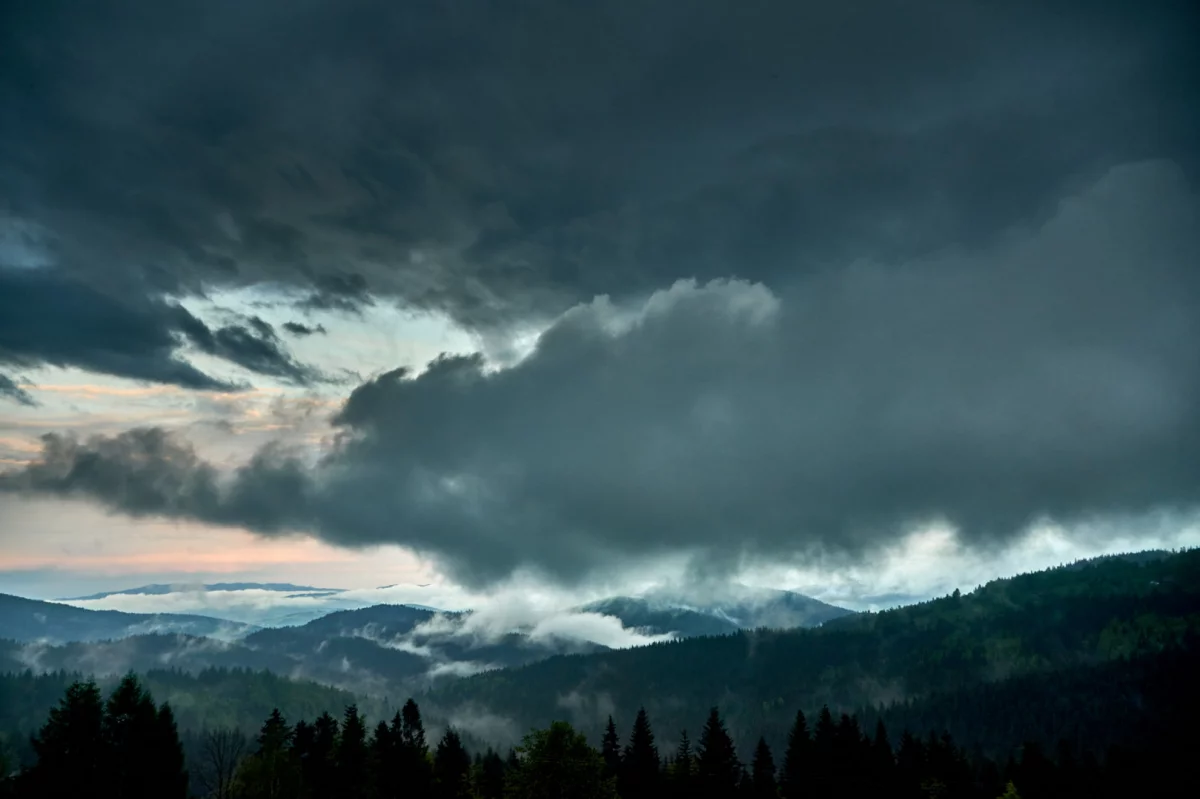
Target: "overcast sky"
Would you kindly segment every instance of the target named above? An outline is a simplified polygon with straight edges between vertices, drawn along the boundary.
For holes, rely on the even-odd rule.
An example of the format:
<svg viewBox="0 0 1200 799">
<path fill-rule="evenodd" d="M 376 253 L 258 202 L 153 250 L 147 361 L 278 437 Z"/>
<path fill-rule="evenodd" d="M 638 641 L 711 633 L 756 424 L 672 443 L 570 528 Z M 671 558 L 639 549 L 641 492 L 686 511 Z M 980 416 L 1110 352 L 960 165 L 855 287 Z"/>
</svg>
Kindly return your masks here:
<svg viewBox="0 0 1200 799">
<path fill-rule="evenodd" d="M 170 580 L 261 579 L 355 588 L 430 582 L 469 598 L 535 584 L 562 594 L 633 590 L 657 581 L 769 583 L 864 608 L 1106 551 L 1200 544 L 1200 71 L 1196 4 L 1172 0 L 746 2 L 646 0 L 398 3 L 379 0 L 98 0 L 6 4 L 0 30 L 0 590 L 47 597 Z"/>
</svg>

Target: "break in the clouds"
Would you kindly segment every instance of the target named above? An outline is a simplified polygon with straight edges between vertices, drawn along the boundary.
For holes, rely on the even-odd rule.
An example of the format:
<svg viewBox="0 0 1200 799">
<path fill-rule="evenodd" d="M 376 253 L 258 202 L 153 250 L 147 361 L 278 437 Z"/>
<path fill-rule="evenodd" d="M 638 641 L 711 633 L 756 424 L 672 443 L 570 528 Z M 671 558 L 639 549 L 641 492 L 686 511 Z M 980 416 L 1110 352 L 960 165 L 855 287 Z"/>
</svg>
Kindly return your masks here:
<svg viewBox="0 0 1200 799">
<path fill-rule="evenodd" d="M 229 474 L 199 457 L 185 440 L 152 428 L 89 441 L 49 435 L 39 460 L 2 478 L 7 490 L 90 497 L 124 513 L 186 517 L 273 533 L 302 530 L 346 546 L 399 543 L 433 558 L 453 576 L 472 585 L 498 582 L 525 566 L 569 582 L 638 557 L 690 551 L 704 564 L 728 566 L 756 558 L 784 559 L 816 550 L 858 556 L 877 551 L 917 524 L 947 522 L 968 545 L 1004 544 L 1043 518 L 1063 522 L 1166 508 L 1191 508 L 1200 498 L 1200 273 L 1200 205 L 1185 177 L 1172 163 L 1150 162 L 1116 167 L 1062 202 L 1044 225 L 1014 229 L 987 250 L 955 249 L 898 264 L 859 263 L 770 285 L 736 280 L 680 281 L 639 301 L 594 300 L 568 310 L 542 334 L 530 355 L 508 368 L 490 369 L 479 356 L 442 357 L 417 374 L 394 370 L 358 386 L 332 420 L 342 434 L 318 461 L 271 445 Z"/>
</svg>

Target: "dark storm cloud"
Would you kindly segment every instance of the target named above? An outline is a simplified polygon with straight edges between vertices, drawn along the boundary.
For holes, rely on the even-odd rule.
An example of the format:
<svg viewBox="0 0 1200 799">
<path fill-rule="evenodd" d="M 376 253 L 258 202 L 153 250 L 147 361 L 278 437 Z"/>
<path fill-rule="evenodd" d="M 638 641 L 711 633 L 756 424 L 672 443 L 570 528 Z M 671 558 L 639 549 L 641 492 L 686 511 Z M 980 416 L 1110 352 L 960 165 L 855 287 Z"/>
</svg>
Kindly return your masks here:
<svg viewBox="0 0 1200 799">
<path fill-rule="evenodd" d="M 304 337 L 316 334 L 324 334 L 327 332 L 323 325 L 318 324 L 313 326 L 294 321 L 289 321 L 282 324 L 284 330 L 293 335 Z"/>
<path fill-rule="evenodd" d="M 770 287 L 743 281 L 681 282 L 634 303 L 595 299 L 562 315 L 523 362 L 491 371 L 478 356 L 442 357 L 419 375 L 393 370 L 357 387 L 333 421 L 343 435 L 316 465 L 278 448 L 268 448 L 223 479 L 182 441 L 153 430 L 83 441 L 51 436 L 38 463 L 0 478 L 8 490 L 88 496 L 124 512 L 175 515 L 240 525 L 268 533 L 301 529 L 348 547 L 395 541 L 434 556 L 462 580 L 485 584 L 528 564 L 566 581 L 636 556 L 693 550 L 708 567 L 734 565 L 741 555 L 781 560 L 810 549 L 854 555 L 891 542 L 910 525 L 941 519 L 957 526 L 968 545 L 1003 543 L 1039 517 L 1068 522 L 1155 509 L 1195 507 L 1200 493 L 1200 202 L 1180 169 L 1164 162 L 1116 167 L 1060 204 L 1044 224 L 1012 230 L 985 251 L 948 250 L 891 267 L 864 260 L 847 269 L 810 274 Z"/>
<path fill-rule="evenodd" d="M 1117 163 L 1162 157 L 1196 170 L 1196 6 L 1182 2 L 988 2 L 965 0 L 793 3 L 657 0 L 406 3 L 364 0 L 255 1 L 107 0 L 85 4 L 45 0 L 7 6 L 0 30 L 0 177 L 15 216 L 50 231 L 67 268 L 114 276 L 152 292 L 269 281 L 298 288 L 306 307 L 352 311 L 382 295 L 449 312 L 462 322 L 483 327 L 530 315 L 552 315 L 599 292 L 625 296 L 669 285 L 675 278 L 736 276 L 769 282 L 862 257 L 901 261 L 950 245 L 984 246 L 1013 224 L 1044 219 L 1058 198 Z"/>
<path fill-rule="evenodd" d="M 292 358 L 282 346 L 272 326 L 254 317 L 244 325 L 230 325 L 212 329 L 181 306 L 136 294 L 119 297 L 65 276 L 57 270 L 41 268 L 0 268 L 0 364 L 28 368 L 41 365 L 70 366 L 108 375 L 205 390 L 235 388 L 231 383 L 208 376 L 178 356 L 177 351 L 186 340 L 203 352 L 229 361 L 255 373 L 303 384 L 326 378 Z M 0 395 L 28 403 L 30 396 L 6 379 L 0 382 Z"/>
<path fill-rule="evenodd" d="M 21 269 L 0 267 L 0 363 L 28 368 L 43 364 L 78 367 L 94 372 L 197 389 L 228 389 L 230 385 L 207 375 L 174 355 L 184 332 L 208 333 L 205 325 L 179 306 L 137 297 L 122 300 L 47 269 Z"/>
<path fill-rule="evenodd" d="M 307 385 L 327 379 L 316 370 L 297 361 L 289 355 L 283 347 L 272 325 L 257 317 L 250 317 L 244 325 L 233 324 L 211 329 L 194 320 L 184 329 L 192 343 L 205 353 L 225 359 L 255 373 L 272 376 L 297 385 Z"/>
</svg>

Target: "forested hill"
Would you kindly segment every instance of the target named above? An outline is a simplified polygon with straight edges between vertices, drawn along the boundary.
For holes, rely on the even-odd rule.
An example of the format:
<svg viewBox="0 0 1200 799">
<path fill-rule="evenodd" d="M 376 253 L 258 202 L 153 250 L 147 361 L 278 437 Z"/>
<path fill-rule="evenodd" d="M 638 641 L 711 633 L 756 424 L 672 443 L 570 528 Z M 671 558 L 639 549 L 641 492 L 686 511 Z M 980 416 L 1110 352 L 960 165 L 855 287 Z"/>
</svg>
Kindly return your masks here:
<svg viewBox="0 0 1200 799">
<path fill-rule="evenodd" d="M 814 711 L 824 705 L 845 710 L 886 705 L 1030 674 L 1078 669 L 1181 645 L 1200 628 L 1200 551 L 1192 550 L 1157 559 L 1109 559 L 994 581 L 974 591 L 893 610 L 849 616 L 810 630 L 741 632 L 584 656 L 557 657 L 522 668 L 487 673 L 451 683 L 428 694 L 425 705 L 442 711 L 471 706 L 510 719 L 517 730 L 565 718 L 596 737 L 609 712 L 627 720 L 644 704 L 668 742 L 712 704 L 721 704 L 734 736 L 744 743 L 761 732 L 785 729 L 795 708 Z"/>
</svg>

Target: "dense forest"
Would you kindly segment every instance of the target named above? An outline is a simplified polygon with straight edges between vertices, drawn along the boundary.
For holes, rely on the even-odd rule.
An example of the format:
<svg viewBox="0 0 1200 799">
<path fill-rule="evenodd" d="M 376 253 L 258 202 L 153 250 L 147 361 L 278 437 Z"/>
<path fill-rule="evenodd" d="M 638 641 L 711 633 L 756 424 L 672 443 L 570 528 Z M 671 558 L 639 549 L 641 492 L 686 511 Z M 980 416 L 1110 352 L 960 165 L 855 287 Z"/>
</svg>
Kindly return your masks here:
<svg viewBox="0 0 1200 799">
<path fill-rule="evenodd" d="M 670 735 L 692 723 L 695 714 L 718 702 L 739 747 L 750 747 L 761 734 L 775 747 L 783 742 L 795 707 L 813 713 L 824 704 L 840 712 L 911 703 L 911 712 L 938 714 L 937 728 L 950 727 L 974 744 L 986 740 L 1009 742 L 1014 730 L 1032 720 L 1000 708 L 1011 728 L 995 728 L 986 716 L 966 722 L 950 703 L 988 702 L 989 692 L 1016 694 L 1052 684 L 1064 686 L 1063 714 L 1129 713 L 1129 702 L 1096 686 L 1108 680 L 1107 667 L 1142 686 L 1152 681 L 1153 660 L 1163 651 L 1195 651 L 1192 643 L 1200 633 L 1200 551 L 1192 550 L 1146 558 L 1107 558 L 991 582 L 973 591 L 887 611 L 846 616 L 808 630 L 756 630 L 583 656 L 556 657 L 519 668 L 485 673 L 453 682 L 430 692 L 422 702 L 433 710 L 479 706 L 513 721 L 518 728 L 544 727 L 564 714 L 588 736 L 598 736 L 609 713 L 629 718 L 642 704 Z M 1046 745 L 1069 733 L 1069 720 L 1037 723 L 1047 729 Z"/>
<path fill-rule="evenodd" d="M 597 748 L 565 721 L 532 731 L 504 755 L 492 749 L 470 753 L 457 730 L 448 726 L 435 743 L 428 740 L 418 704 L 410 698 L 391 718 L 372 725 L 355 704 L 347 706 L 339 720 L 328 713 L 292 725 L 278 709 L 271 712 L 252 741 L 234 729 L 209 729 L 202 735 L 197 756 L 188 762 L 170 704 L 158 704 L 132 674 L 121 681 L 105 702 L 95 682 L 73 682 L 32 740 L 36 761 L 9 777 L 0 778 L 0 795 L 7 799 L 54 797 L 99 797 L 105 799 L 185 799 L 189 796 L 235 799 L 646 799 L 661 797 L 712 799 L 798 799 L 802 797 L 883 796 L 939 799 L 1164 796 L 1188 796 L 1196 786 L 1188 727 L 1163 725 L 1141 730 L 1145 737 L 1133 748 L 1111 747 L 1100 759 L 1062 739 L 1052 753 L 1032 741 L 1017 746 L 1003 763 L 963 750 L 946 731 L 916 735 L 906 730 L 893 742 L 882 719 L 865 731 L 856 716 L 822 708 L 811 721 L 797 710 L 779 758 L 762 736 L 749 750 L 737 748 L 717 707 L 711 708 L 693 740 L 684 731 L 672 751 L 660 751 L 649 715 L 640 709 L 624 742 L 611 716 Z"/>
</svg>

